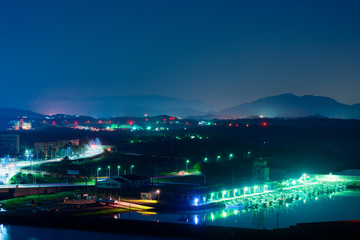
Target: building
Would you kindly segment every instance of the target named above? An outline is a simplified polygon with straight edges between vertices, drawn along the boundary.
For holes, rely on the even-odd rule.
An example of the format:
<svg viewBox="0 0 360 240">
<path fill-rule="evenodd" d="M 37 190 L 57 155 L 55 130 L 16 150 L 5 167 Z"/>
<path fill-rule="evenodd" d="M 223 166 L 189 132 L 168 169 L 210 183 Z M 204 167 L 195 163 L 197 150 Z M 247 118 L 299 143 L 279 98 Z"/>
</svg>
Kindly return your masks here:
<svg viewBox="0 0 360 240">
<path fill-rule="evenodd" d="M 133 175 L 124 175 L 112 177 L 102 181 L 98 181 L 97 183 L 97 187 L 100 188 L 122 189 L 127 188 L 137 188 L 147 186 L 149 185 L 149 178 L 132 174 Z"/>
<path fill-rule="evenodd" d="M 10 155 L 19 154 L 19 135 L 17 134 L 4 133 L 0 133 L 0 154 L 6 154 Z"/>
<path fill-rule="evenodd" d="M 51 142 L 35 142 L 34 145 L 34 153 L 41 155 L 42 154 L 45 159 L 50 158 L 55 158 L 56 155 L 59 151 L 62 148 L 66 145 L 69 144 L 73 146 L 79 146 L 79 139 L 73 139 L 71 140 L 66 140 Z"/>
<path fill-rule="evenodd" d="M 22 119 L 19 121 L 15 121 L 13 127 L 16 130 L 31 130 L 32 128 L 32 124 L 30 122 L 26 122 Z"/>
</svg>

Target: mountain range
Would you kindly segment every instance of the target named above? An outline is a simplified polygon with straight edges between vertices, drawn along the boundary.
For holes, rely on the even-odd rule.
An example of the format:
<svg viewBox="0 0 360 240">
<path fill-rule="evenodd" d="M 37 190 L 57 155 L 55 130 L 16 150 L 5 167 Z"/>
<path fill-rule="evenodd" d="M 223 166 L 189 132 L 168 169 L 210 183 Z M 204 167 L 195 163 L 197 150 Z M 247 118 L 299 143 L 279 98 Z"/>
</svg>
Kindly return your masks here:
<svg viewBox="0 0 360 240">
<path fill-rule="evenodd" d="M 263 115 L 265 117 L 294 117 L 292 118 L 301 117 L 319 115 L 330 118 L 351 119 L 360 119 L 360 104 L 348 105 L 340 103 L 331 98 L 327 97 L 309 95 L 301 96 L 296 96 L 292 94 L 282 94 L 280 95 L 263 98 L 257 100 L 249 103 L 245 103 L 216 113 L 221 116 L 229 116 L 237 118 L 240 118 Z"/>
<path fill-rule="evenodd" d="M 351 119 L 360 119 L 360 104 L 349 105 L 340 103 L 331 98 L 311 95 L 300 96 L 296 96 L 292 94 L 282 94 L 280 95 L 262 98 L 252 102 L 242 104 L 226 109 L 221 110 L 217 107 L 198 100 L 184 100 L 176 98 L 153 95 L 116 96 L 102 97 L 93 97 L 77 99 L 67 98 L 61 97 L 42 102 L 32 106 L 32 110 L 45 114 L 51 113 L 53 114 L 60 113 L 74 115 L 85 115 L 97 117 L 107 117 L 124 116 L 141 117 L 146 113 L 152 116 L 160 115 L 164 114 L 174 116 L 196 118 L 216 118 L 223 119 L 240 118 L 257 117 L 261 115 L 265 117 L 278 117 L 295 118 L 311 116 L 321 116 L 330 118 Z M 26 115 L 37 117 L 36 113 L 30 111 L 26 111 L 21 115 L 21 110 L 11 109 L 0 109 L 0 117 L 4 117 Z"/>
</svg>

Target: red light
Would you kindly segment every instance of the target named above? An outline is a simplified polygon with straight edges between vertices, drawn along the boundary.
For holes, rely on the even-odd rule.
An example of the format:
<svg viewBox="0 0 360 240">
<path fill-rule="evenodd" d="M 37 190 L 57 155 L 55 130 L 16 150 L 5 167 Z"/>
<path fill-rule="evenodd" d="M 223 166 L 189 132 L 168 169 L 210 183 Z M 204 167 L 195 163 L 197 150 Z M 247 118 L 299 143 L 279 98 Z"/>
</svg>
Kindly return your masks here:
<svg viewBox="0 0 360 240">
<path fill-rule="evenodd" d="M 238 124 L 234 125 L 237 127 L 240 125 Z"/>
<path fill-rule="evenodd" d="M 148 121 L 148 118 L 146 118 L 145 121 Z"/>
<path fill-rule="evenodd" d="M 51 123 L 54 125 L 57 123 L 54 121 Z"/>
<path fill-rule="evenodd" d="M 268 125 L 266 122 L 263 122 L 262 124 L 264 127 Z"/>
<path fill-rule="evenodd" d="M 230 128 L 232 125 L 230 122 L 229 124 Z"/>
<path fill-rule="evenodd" d="M 24 120 L 23 119 L 19 120 L 23 122 Z"/>
<path fill-rule="evenodd" d="M 163 121 L 165 122 L 166 120 L 164 117 Z"/>
<path fill-rule="evenodd" d="M 79 123 L 76 121 L 73 123 L 76 125 Z"/>
<path fill-rule="evenodd" d="M 132 125 L 135 123 L 132 121 L 130 121 L 129 124 Z"/>
<path fill-rule="evenodd" d="M 249 127 L 249 124 L 244 125 L 247 127 Z"/>
</svg>

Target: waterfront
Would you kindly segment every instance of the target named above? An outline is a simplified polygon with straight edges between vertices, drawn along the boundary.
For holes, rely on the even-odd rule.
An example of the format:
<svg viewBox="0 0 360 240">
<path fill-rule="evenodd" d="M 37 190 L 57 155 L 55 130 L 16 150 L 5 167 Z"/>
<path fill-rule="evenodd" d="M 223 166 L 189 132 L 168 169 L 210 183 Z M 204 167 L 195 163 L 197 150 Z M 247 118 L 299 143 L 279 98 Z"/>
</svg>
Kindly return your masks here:
<svg viewBox="0 0 360 240">
<path fill-rule="evenodd" d="M 0 240 L 23 240 L 27 239 L 36 240 L 49 240 L 53 239 L 60 240 L 76 240 L 80 239 L 93 240 L 97 240 L 101 238 L 114 239 L 120 239 L 127 240 L 125 239 L 140 240 L 159 240 L 176 239 L 174 238 L 170 238 L 155 236 L 136 235 L 130 234 L 125 234 L 109 233 L 97 232 L 85 231 L 62 229 L 54 228 L 36 227 L 18 226 L 14 225 L 0 224 Z"/>
<path fill-rule="evenodd" d="M 110 216 L 116 219 L 128 219 L 161 222 L 183 223 L 186 224 L 219 226 L 258 229 L 266 229 L 270 230 L 278 228 L 286 228 L 301 223 L 340 221 L 355 220 L 360 218 L 360 209 L 358 205 L 360 201 L 360 191 L 346 190 L 346 191 L 315 197 L 298 200 L 291 203 L 276 207 L 270 207 L 262 209 L 249 211 L 223 208 L 221 209 L 208 209 L 204 211 L 171 213 L 139 212 L 123 213 Z"/>
</svg>

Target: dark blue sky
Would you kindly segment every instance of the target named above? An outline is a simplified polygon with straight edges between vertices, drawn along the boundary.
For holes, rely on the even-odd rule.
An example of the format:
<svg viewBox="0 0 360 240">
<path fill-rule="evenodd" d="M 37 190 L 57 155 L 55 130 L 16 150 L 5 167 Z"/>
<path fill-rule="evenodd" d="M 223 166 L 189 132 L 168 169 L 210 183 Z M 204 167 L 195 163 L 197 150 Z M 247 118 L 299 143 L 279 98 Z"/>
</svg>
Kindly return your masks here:
<svg viewBox="0 0 360 240">
<path fill-rule="evenodd" d="M 0 9 L 0 74 L 1 84 L 0 107 L 25 107 L 37 101 L 59 96 L 74 97 L 144 94 L 153 94 L 200 100 L 222 107 L 228 107 L 267 96 L 288 93 L 299 95 L 310 94 L 328 96 L 347 104 L 360 103 L 360 1 L 213 1 L 173 1 L 88 1 L 2 1 Z"/>
</svg>

